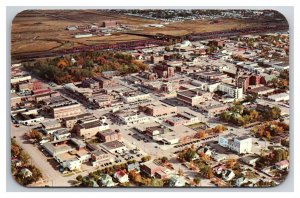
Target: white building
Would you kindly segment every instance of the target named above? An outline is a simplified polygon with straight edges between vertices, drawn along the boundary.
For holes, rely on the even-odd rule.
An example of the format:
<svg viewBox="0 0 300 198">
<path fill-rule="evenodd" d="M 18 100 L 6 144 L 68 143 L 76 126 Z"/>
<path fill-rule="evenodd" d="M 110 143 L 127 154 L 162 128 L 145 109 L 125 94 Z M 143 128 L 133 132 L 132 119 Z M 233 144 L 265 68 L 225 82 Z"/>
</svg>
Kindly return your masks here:
<svg viewBox="0 0 300 198">
<path fill-rule="evenodd" d="M 78 34 L 73 37 L 75 38 L 82 38 L 91 37 L 94 35 L 92 34 Z"/>
<path fill-rule="evenodd" d="M 269 99 L 276 102 L 281 101 L 288 101 L 289 99 L 289 94 L 287 93 L 278 93 L 280 94 L 276 94 L 268 96 L 268 100 Z"/>
<path fill-rule="evenodd" d="M 220 85 L 219 83 L 218 90 L 226 93 L 231 97 L 237 99 L 242 99 L 243 97 L 243 88 L 239 88 L 233 85 L 222 83 Z"/>
<path fill-rule="evenodd" d="M 273 64 L 272 66 L 275 70 L 279 71 L 288 70 L 289 69 L 289 65 L 285 64 Z"/>
<path fill-rule="evenodd" d="M 14 118 L 18 119 L 17 120 L 19 124 L 21 124 L 29 126 L 35 125 L 41 123 L 44 119 L 44 117 L 40 116 L 33 115 L 33 114 L 28 115 L 24 114 L 20 114 Z"/>
<path fill-rule="evenodd" d="M 79 170 L 81 168 L 81 164 L 82 164 L 80 160 L 78 158 L 74 157 L 73 159 L 68 159 L 70 160 L 63 161 L 61 165 L 65 168 L 67 168 L 72 171 L 73 170 Z"/>
<path fill-rule="evenodd" d="M 11 84 L 19 83 L 20 82 L 24 81 L 31 80 L 31 76 L 29 75 L 25 75 L 27 74 L 23 75 L 17 75 L 12 77 L 11 80 Z"/>
<path fill-rule="evenodd" d="M 251 153 L 252 147 L 252 138 L 247 136 L 236 137 L 232 134 L 230 134 L 223 136 L 219 136 L 219 140 L 218 143 L 223 147 L 228 148 L 231 150 L 235 151 L 240 154 L 245 153 Z"/>
<path fill-rule="evenodd" d="M 151 121 L 152 121 L 152 117 L 148 116 L 147 116 L 144 114 L 132 113 L 128 113 L 130 114 L 120 114 L 118 115 L 119 119 L 121 122 L 121 123 L 129 126 L 130 125 L 140 124 L 147 123 Z"/>
<path fill-rule="evenodd" d="M 184 187 L 186 182 L 183 176 L 181 176 L 175 175 L 170 178 L 169 186 L 172 187 Z"/>
<path fill-rule="evenodd" d="M 121 183 L 129 182 L 129 178 L 125 171 L 120 170 L 120 171 L 115 172 L 113 176 L 114 176 L 115 180 L 116 178 L 118 182 Z"/>
<path fill-rule="evenodd" d="M 122 96 L 122 98 L 125 103 L 131 103 L 139 101 L 146 100 L 151 98 L 150 94 L 133 94 L 135 95 L 124 96 L 126 95 Z"/>
</svg>

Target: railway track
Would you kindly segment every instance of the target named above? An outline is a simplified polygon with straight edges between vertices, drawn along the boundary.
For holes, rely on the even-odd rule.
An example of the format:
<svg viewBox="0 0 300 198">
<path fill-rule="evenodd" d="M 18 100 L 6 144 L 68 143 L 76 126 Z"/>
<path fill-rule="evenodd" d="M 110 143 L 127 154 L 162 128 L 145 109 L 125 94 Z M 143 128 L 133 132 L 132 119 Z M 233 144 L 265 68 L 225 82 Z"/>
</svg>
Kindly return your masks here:
<svg viewBox="0 0 300 198">
<path fill-rule="evenodd" d="M 147 40 L 142 40 L 126 42 L 122 42 L 114 44 L 106 44 L 86 46 L 76 47 L 69 49 L 60 50 L 54 51 L 25 53 L 12 55 L 12 60 L 20 62 L 30 61 L 39 58 L 44 58 L 61 56 L 69 54 L 74 54 L 84 52 L 98 51 L 107 50 L 114 50 L 118 51 L 123 50 L 131 50 L 145 48 L 153 46 L 161 46 L 165 44 L 170 41 L 187 40 L 193 41 L 200 40 L 210 39 L 224 37 L 235 36 L 249 34 L 254 34 L 263 33 L 284 31 L 288 31 L 288 25 L 275 25 L 271 26 L 268 26 L 252 28 L 234 29 L 213 32 L 197 33 L 188 34 L 181 37 L 177 37 L 168 35 L 145 35 L 143 36 L 150 38 Z M 140 34 L 138 35 L 144 35 Z"/>
</svg>

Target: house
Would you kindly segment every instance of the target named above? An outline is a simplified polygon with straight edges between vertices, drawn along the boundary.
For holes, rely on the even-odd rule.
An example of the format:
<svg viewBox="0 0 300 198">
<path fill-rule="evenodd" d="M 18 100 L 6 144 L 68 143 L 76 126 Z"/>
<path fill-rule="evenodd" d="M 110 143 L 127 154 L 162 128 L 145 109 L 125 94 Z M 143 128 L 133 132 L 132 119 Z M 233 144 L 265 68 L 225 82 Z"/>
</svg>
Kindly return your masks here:
<svg viewBox="0 0 300 198">
<path fill-rule="evenodd" d="M 12 159 L 12 164 L 13 162 L 16 167 L 21 167 L 22 165 L 22 161 L 18 159 L 14 159 L 13 161 Z"/>
<path fill-rule="evenodd" d="M 126 175 L 126 170 L 118 170 L 120 171 L 116 171 L 114 174 L 114 178 L 120 183 L 122 183 L 129 182 L 129 178 L 127 174 Z"/>
<path fill-rule="evenodd" d="M 229 181 L 233 179 L 235 177 L 235 173 L 231 170 L 227 169 L 228 170 L 224 170 L 222 173 L 222 177 L 225 181 Z"/>
<path fill-rule="evenodd" d="M 107 174 L 103 175 L 101 175 L 99 179 L 100 182 L 103 187 L 112 187 L 116 185 L 113 181 L 111 176 Z"/>
<path fill-rule="evenodd" d="M 226 168 L 224 164 L 222 164 L 222 165 L 214 167 L 213 170 L 217 175 L 223 174 L 222 173 Z"/>
<path fill-rule="evenodd" d="M 150 177 L 154 177 L 156 173 L 161 171 L 165 169 L 165 168 L 157 164 L 153 161 L 148 161 L 141 164 L 141 171 L 143 172 Z"/>
<path fill-rule="evenodd" d="M 186 182 L 183 176 L 180 176 L 176 175 L 171 177 L 170 176 L 169 182 L 169 186 L 172 187 L 184 187 Z"/>
<path fill-rule="evenodd" d="M 228 156 L 224 154 L 220 154 L 216 153 L 217 154 L 213 154 L 212 157 L 212 158 L 218 162 L 219 162 L 226 159 L 227 157 Z"/>
<path fill-rule="evenodd" d="M 284 170 L 284 169 L 288 170 L 289 164 L 288 160 L 285 160 L 275 163 L 275 167 L 280 170 Z"/>
<path fill-rule="evenodd" d="M 242 176 L 243 177 L 239 177 L 237 180 L 236 178 L 236 186 L 240 187 L 242 185 L 248 182 L 248 179 Z"/>
<path fill-rule="evenodd" d="M 129 173 L 131 170 L 135 170 L 136 172 L 140 172 L 140 164 L 137 162 L 129 164 L 128 163 L 127 170 Z"/>
<path fill-rule="evenodd" d="M 242 158 L 241 157 L 241 161 L 242 161 L 247 164 L 254 166 L 255 166 L 257 161 L 259 160 L 260 156 L 256 154 L 252 154 L 247 156 L 246 156 Z"/>
<path fill-rule="evenodd" d="M 21 175 L 22 173 L 23 178 L 31 177 L 32 176 L 32 172 L 30 170 L 26 168 L 22 168 L 21 171 Z"/>
<path fill-rule="evenodd" d="M 200 146 L 197 151 L 197 153 L 203 153 L 208 156 L 211 156 L 212 155 L 212 151 L 208 148 L 206 147 Z"/>
</svg>

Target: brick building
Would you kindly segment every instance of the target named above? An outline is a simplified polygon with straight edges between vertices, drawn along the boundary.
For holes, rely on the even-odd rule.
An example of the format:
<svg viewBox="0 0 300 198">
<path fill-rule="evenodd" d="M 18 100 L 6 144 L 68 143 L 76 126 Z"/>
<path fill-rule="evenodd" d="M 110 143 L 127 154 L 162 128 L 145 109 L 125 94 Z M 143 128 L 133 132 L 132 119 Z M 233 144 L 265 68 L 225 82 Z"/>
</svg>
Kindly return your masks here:
<svg viewBox="0 0 300 198">
<path fill-rule="evenodd" d="M 109 129 L 107 130 L 101 131 L 96 135 L 100 138 L 99 139 L 105 142 L 108 142 L 117 140 L 121 140 L 122 135 L 121 134 L 119 130 L 115 130 L 115 131 Z"/>
<path fill-rule="evenodd" d="M 172 67 L 165 65 L 156 65 L 153 69 L 153 71 L 159 76 L 157 77 L 164 78 L 169 78 L 174 76 L 175 74 L 175 72 L 174 67 Z"/>
<path fill-rule="evenodd" d="M 250 85 L 256 85 L 254 86 L 262 84 L 265 85 L 266 83 L 266 81 L 264 77 L 262 76 L 255 75 L 251 75 L 249 76 L 242 76 L 238 78 L 238 86 L 239 88 L 243 88 L 244 93 L 247 89 L 248 89 Z"/>
</svg>

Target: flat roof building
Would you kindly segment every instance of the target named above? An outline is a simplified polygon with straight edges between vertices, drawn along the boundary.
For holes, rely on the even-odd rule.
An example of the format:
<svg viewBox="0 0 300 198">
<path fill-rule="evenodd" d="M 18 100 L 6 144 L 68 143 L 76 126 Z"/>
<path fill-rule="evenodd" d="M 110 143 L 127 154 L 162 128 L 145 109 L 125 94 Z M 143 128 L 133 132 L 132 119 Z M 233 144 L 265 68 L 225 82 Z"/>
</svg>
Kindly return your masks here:
<svg viewBox="0 0 300 198">
<path fill-rule="evenodd" d="M 76 116 L 82 113 L 81 109 L 81 105 L 77 102 L 67 101 L 68 102 L 57 103 L 49 105 L 50 114 L 52 118 L 56 118 L 60 119 L 65 117 Z"/>
<path fill-rule="evenodd" d="M 177 100 L 185 104 L 187 104 L 191 106 L 195 106 L 198 105 L 202 102 L 203 102 L 212 98 L 212 94 L 210 93 L 204 92 L 201 90 L 197 88 L 198 89 L 187 90 L 178 92 L 177 95 Z"/>
<path fill-rule="evenodd" d="M 144 112 L 145 114 L 150 115 L 156 117 L 166 115 L 175 114 L 177 111 L 177 107 L 171 106 L 164 103 L 156 102 L 154 103 L 142 105 L 144 104 L 140 105 L 139 106 L 139 110 Z"/>
<path fill-rule="evenodd" d="M 75 125 L 74 127 L 77 135 L 82 137 L 82 136 L 86 138 L 90 138 L 94 136 L 99 132 L 101 131 L 108 130 L 110 127 L 108 123 L 103 122 L 98 119 L 93 119 L 91 120 L 79 120 Z"/>
</svg>

